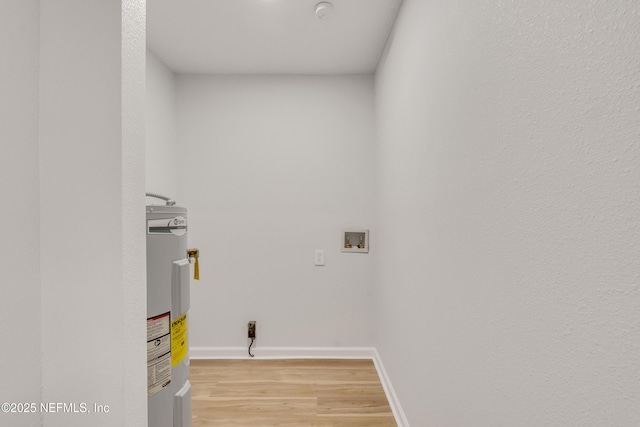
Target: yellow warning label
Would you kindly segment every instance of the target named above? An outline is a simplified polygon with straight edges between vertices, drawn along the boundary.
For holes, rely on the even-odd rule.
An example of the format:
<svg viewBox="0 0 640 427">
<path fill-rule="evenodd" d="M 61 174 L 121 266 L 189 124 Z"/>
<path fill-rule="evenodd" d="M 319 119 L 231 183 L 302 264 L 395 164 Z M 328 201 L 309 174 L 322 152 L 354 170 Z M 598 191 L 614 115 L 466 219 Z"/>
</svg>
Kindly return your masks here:
<svg viewBox="0 0 640 427">
<path fill-rule="evenodd" d="M 182 361 L 187 354 L 188 350 L 187 329 L 187 322 L 186 313 L 171 321 L 171 343 L 172 365 L 173 368 Z"/>
</svg>

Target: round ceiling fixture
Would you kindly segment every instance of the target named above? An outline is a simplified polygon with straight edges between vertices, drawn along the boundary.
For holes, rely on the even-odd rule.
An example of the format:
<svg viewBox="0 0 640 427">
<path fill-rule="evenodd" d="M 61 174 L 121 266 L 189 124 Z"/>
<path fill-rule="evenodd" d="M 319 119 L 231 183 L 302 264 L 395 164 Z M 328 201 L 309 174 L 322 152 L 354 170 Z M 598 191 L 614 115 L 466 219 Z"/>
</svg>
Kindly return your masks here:
<svg viewBox="0 0 640 427">
<path fill-rule="evenodd" d="M 333 9 L 333 5 L 331 3 L 327 2 L 321 2 L 316 5 L 315 14 L 317 19 L 326 19 L 330 17 L 332 13 Z"/>
</svg>

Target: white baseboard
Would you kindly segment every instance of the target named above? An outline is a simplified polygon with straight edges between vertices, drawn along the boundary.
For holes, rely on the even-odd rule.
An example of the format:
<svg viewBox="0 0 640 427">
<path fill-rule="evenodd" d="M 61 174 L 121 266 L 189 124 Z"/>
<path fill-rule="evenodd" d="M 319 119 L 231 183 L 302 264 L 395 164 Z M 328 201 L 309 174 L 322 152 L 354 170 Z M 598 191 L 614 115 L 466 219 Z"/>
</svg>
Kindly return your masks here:
<svg viewBox="0 0 640 427">
<path fill-rule="evenodd" d="M 374 347 L 256 347 L 253 351 L 256 359 L 303 359 L 307 358 L 316 359 L 371 359 L 374 363 L 398 427 L 410 427 L 378 352 Z M 190 347 L 189 352 L 190 359 L 251 359 L 246 347 Z"/>
<path fill-rule="evenodd" d="M 369 347 L 255 347 L 251 350 L 256 359 L 320 358 L 325 359 L 329 358 L 344 359 L 373 359 L 375 355 L 375 348 Z M 191 347 L 189 350 L 190 359 L 252 359 L 248 354 L 248 347 Z"/>
<path fill-rule="evenodd" d="M 397 396 L 379 355 L 376 349 L 374 348 L 374 354 L 373 361 L 376 368 L 389 403 L 398 427 L 410 427 L 408 421 Z"/>
</svg>

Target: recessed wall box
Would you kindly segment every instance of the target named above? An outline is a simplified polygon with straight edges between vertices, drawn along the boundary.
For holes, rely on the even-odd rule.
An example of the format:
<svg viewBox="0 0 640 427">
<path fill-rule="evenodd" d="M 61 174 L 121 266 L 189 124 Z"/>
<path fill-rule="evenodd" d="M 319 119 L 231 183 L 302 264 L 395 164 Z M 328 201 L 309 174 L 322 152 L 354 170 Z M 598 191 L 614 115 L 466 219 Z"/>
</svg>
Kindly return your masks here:
<svg viewBox="0 0 640 427">
<path fill-rule="evenodd" d="M 342 234 L 341 251 L 344 252 L 369 253 L 369 229 L 345 229 Z"/>
</svg>

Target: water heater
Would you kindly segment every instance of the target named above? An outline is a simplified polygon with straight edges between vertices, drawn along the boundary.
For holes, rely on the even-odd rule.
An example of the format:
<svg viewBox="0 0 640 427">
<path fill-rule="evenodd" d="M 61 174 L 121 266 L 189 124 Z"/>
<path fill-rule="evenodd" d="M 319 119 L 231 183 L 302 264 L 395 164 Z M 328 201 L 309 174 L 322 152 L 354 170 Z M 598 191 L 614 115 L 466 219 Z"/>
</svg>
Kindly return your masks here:
<svg viewBox="0 0 640 427">
<path fill-rule="evenodd" d="M 146 207 L 147 291 L 147 358 L 148 380 L 148 427 L 191 427 L 191 386 L 189 380 L 189 360 L 187 326 L 190 303 L 190 266 L 187 241 L 187 209 L 176 206 L 169 200 L 166 205 L 150 205 Z"/>
</svg>

